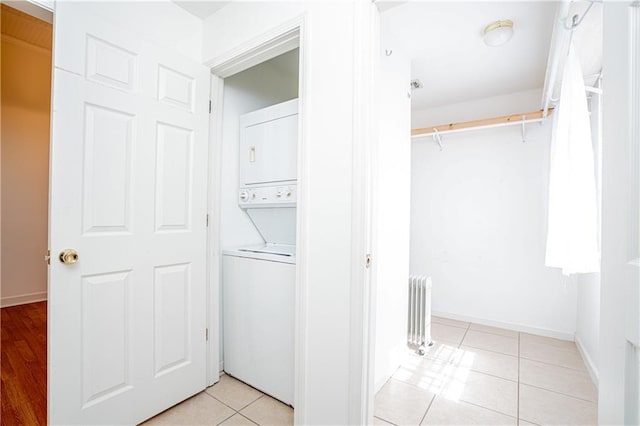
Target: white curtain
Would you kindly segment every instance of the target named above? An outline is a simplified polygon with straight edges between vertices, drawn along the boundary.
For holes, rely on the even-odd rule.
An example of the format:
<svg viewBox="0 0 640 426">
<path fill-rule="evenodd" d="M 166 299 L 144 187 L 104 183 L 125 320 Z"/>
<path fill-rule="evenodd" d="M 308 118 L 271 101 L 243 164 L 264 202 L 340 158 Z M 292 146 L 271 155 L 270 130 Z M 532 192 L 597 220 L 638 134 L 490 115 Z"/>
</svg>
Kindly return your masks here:
<svg viewBox="0 0 640 426">
<path fill-rule="evenodd" d="M 564 275 L 599 271 L 599 262 L 596 188 L 594 168 L 594 158 L 589 114 L 583 76 L 577 55 L 571 45 L 565 66 L 559 103 L 553 114 L 553 132 L 552 136 L 549 187 L 548 231 L 545 266 L 561 268 Z"/>
</svg>

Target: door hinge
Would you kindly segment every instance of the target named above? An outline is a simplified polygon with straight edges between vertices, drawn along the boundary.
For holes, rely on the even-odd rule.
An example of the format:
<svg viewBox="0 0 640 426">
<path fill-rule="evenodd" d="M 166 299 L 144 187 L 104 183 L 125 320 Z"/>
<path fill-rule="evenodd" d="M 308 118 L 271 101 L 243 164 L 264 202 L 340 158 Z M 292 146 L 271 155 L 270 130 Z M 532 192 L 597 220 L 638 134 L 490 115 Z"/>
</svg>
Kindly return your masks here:
<svg viewBox="0 0 640 426">
<path fill-rule="evenodd" d="M 371 266 L 372 262 L 372 258 L 371 254 L 367 254 L 365 260 L 365 267 L 368 268 Z"/>
<path fill-rule="evenodd" d="M 212 102 L 213 101 L 209 100 L 209 113 L 213 112 L 212 111 Z"/>
<path fill-rule="evenodd" d="M 206 214 L 206 227 L 210 226 L 209 225 L 209 214 Z"/>
<path fill-rule="evenodd" d="M 209 339 L 209 330 L 210 329 L 206 328 L 205 333 L 205 338 L 207 342 Z"/>
<path fill-rule="evenodd" d="M 46 260 L 47 265 L 50 265 L 50 250 L 47 250 L 47 254 L 44 257 L 45 262 Z"/>
</svg>

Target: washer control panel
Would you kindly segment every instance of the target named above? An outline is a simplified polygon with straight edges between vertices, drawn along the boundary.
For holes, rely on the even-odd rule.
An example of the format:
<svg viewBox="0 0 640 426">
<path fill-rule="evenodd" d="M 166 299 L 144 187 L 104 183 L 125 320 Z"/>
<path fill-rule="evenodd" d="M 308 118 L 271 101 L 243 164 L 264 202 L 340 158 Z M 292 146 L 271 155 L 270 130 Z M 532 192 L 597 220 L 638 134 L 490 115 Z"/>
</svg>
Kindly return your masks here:
<svg viewBox="0 0 640 426">
<path fill-rule="evenodd" d="M 251 207 L 272 207 L 276 206 L 281 207 L 295 207 L 297 196 L 296 185 L 292 184 L 280 185 L 245 188 L 240 188 L 238 196 L 239 205 L 244 208 Z"/>
</svg>

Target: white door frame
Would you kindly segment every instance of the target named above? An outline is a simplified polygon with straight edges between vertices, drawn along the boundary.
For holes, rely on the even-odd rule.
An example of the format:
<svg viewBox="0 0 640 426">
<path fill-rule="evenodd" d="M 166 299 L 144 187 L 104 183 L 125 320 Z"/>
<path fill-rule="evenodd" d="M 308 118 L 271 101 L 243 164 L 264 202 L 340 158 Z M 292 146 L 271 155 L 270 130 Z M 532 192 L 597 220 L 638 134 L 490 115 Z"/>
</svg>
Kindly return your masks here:
<svg viewBox="0 0 640 426">
<path fill-rule="evenodd" d="M 209 156 L 207 196 L 208 200 L 207 215 L 208 226 L 207 231 L 207 331 L 208 338 L 207 351 L 206 385 L 210 386 L 219 381 L 219 373 L 222 369 L 222 362 L 220 355 L 221 302 L 220 297 L 221 259 L 220 238 L 221 220 L 221 202 L 222 198 L 221 189 L 222 122 L 222 114 L 218 112 L 223 99 L 223 89 L 224 83 L 223 79 L 212 74 L 210 78 L 210 93 L 211 111 L 209 119 Z"/>
<path fill-rule="evenodd" d="M 353 218 L 352 268 L 351 313 L 350 383 L 357 391 L 350 393 L 349 410 L 349 424 L 373 424 L 374 411 L 376 315 L 376 281 L 377 261 L 374 247 L 377 241 L 376 216 L 375 205 L 378 156 L 377 103 L 378 99 L 376 87 L 380 73 L 379 49 L 380 32 L 378 7 L 372 2 L 363 1 L 356 5 L 354 28 L 357 57 L 353 83 L 357 89 L 354 95 L 354 131 L 353 154 L 354 161 L 352 214 Z"/>
<path fill-rule="evenodd" d="M 222 132 L 222 125 L 224 94 L 224 79 L 293 49 L 300 47 L 299 74 L 299 130 L 305 123 L 305 79 L 306 59 L 304 41 L 305 17 L 300 16 L 250 41 L 224 56 L 205 62 L 205 66 L 211 68 L 211 94 L 209 180 L 208 196 L 209 202 L 208 254 L 209 266 L 208 326 L 209 334 L 207 383 L 210 385 L 218 381 L 221 362 L 219 358 L 220 344 L 220 322 L 221 302 L 220 298 L 221 278 L 221 242 L 220 238 L 222 189 L 221 184 L 221 161 L 223 141 Z M 294 402 L 296 417 L 304 411 L 303 378 L 301 361 L 305 358 L 306 280 L 303 273 L 306 251 L 304 236 L 305 196 L 308 192 L 306 183 L 305 172 L 306 145 L 303 139 L 303 132 L 299 131 L 298 154 L 297 153 L 298 196 L 296 234 L 296 280 L 295 341 L 294 345 L 295 359 Z"/>
</svg>

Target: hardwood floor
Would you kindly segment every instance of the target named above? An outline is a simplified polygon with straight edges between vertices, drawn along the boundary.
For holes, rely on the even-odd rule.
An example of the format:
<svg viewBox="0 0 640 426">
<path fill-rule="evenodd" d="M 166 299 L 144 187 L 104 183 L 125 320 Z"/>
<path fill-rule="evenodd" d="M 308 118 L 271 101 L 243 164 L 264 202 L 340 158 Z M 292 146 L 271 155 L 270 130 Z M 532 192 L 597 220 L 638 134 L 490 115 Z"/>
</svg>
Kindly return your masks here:
<svg viewBox="0 0 640 426">
<path fill-rule="evenodd" d="M 47 302 L 34 303 L 0 309 L 1 313 L 1 425 L 46 425 L 47 413 Z"/>
</svg>

